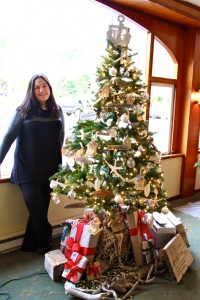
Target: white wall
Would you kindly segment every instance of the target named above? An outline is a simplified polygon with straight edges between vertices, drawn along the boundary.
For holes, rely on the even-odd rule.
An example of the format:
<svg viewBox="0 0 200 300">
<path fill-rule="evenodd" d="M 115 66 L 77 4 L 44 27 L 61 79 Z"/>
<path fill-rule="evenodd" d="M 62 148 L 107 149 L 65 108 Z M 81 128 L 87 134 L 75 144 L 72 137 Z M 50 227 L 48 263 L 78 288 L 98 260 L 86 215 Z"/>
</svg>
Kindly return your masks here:
<svg viewBox="0 0 200 300">
<path fill-rule="evenodd" d="M 177 158 L 173 158 L 163 159 L 161 161 L 161 168 L 163 172 L 164 178 L 164 188 L 167 192 L 169 198 L 176 196 L 178 196 L 180 193 L 180 183 L 181 175 L 182 161 L 182 157 L 175 157 Z"/>
</svg>

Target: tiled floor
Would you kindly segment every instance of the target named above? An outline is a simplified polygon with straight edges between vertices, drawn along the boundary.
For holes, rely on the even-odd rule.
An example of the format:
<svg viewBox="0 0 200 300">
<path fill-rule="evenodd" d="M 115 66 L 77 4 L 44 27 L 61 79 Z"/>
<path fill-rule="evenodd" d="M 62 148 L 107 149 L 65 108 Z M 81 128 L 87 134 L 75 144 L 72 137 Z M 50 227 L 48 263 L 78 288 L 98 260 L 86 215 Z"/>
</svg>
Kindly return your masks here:
<svg viewBox="0 0 200 300">
<path fill-rule="evenodd" d="M 44 300 L 77 299 L 65 294 L 63 282 L 54 282 L 45 271 L 44 266 L 44 256 L 34 253 L 25 253 L 17 250 L 9 253 L 2 254 L 0 258 L 0 299 L 2 300 L 6 299 L 21 300 Z M 196 218 L 190 216 L 173 210 L 174 205 L 180 205 L 187 201 L 200 200 L 200 195 L 195 194 L 193 198 L 178 200 L 174 201 L 171 210 L 180 218 L 187 229 L 188 239 L 190 243 L 190 250 L 193 256 L 194 260 L 190 268 L 183 277 L 181 284 L 178 284 L 169 280 L 157 279 L 150 284 L 146 285 L 141 285 L 132 299 L 155 300 L 187 300 L 185 299 L 195 300 L 200 299 L 200 228 L 200 219 Z M 53 248 L 58 249 L 60 237 L 54 240 L 55 244 Z"/>
</svg>

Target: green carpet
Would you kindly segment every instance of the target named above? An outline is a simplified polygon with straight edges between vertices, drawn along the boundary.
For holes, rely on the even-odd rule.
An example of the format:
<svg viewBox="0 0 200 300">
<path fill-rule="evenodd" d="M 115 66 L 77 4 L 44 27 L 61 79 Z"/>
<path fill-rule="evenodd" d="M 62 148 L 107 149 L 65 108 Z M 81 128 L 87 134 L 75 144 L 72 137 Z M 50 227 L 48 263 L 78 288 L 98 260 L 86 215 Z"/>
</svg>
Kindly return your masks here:
<svg viewBox="0 0 200 300">
<path fill-rule="evenodd" d="M 65 294 L 63 282 L 56 283 L 52 281 L 48 274 L 45 273 L 44 264 L 44 256 L 34 253 L 25 253 L 18 250 L 3 254 L 0 257 L 0 300 L 9 299 L 8 296 L 1 293 L 6 293 L 12 295 L 10 299 L 19 300 L 46 300 L 75 299 L 70 296 Z M 195 300 L 200 299 L 200 251 L 199 247 L 200 243 L 200 219 L 180 212 L 172 209 L 173 213 L 182 220 L 183 223 L 187 230 L 188 239 L 191 247 L 189 249 L 193 256 L 194 260 L 191 266 L 184 276 L 182 282 L 178 284 L 170 280 L 169 276 L 167 280 L 161 279 L 157 279 L 150 284 L 146 285 L 141 285 L 132 299 L 155 300 L 161 299 L 172 300 L 186 300 L 190 299 Z M 55 242 L 55 249 L 58 249 L 60 237 Z M 7 284 L 2 285 L 7 282 Z"/>
</svg>

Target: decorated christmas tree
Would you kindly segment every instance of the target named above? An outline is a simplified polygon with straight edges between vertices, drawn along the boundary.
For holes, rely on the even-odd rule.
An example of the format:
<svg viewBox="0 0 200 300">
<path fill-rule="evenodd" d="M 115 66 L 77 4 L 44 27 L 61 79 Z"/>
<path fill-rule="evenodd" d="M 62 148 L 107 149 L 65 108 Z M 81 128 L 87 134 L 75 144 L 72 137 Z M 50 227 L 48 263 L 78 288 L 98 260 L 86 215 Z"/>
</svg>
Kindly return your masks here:
<svg viewBox="0 0 200 300">
<path fill-rule="evenodd" d="M 57 173 L 50 178 L 52 191 L 52 200 L 58 203 L 60 194 L 67 196 L 66 207 L 85 207 L 82 217 L 75 220 L 68 219 L 63 228 L 60 251 L 49 253 L 45 258 L 45 266 L 52 279 L 59 277 L 65 278 L 65 292 L 78 298 L 87 299 L 105 299 L 112 295 L 114 299 L 119 299 L 116 293 L 125 294 L 121 299 L 129 299 L 134 293 L 139 284 L 152 282 L 156 276 L 166 271 L 166 266 L 174 273 L 173 265 L 175 256 L 179 255 L 178 248 L 174 257 L 174 249 L 179 244 L 171 238 L 180 240 L 185 248 L 189 246 L 184 227 L 181 222 L 169 210 L 165 191 L 163 187 L 163 177 L 160 164 L 160 154 L 154 145 L 153 138 L 153 133 L 148 130 L 148 122 L 145 118 L 145 109 L 149 99 L 146 86 L 141 79 L 142 74 L 133 63 L 133 55 L 128 46 L 130 38 L 129 28 L 124 26 L 124 16 L 119 15 L 118 20 L 120 25 L 110 25 L 107 34 L 107 44 L 106 53 L 96 73 L 98 89 L 93 94 L 93 108 L 82 112 L 79 119 L 73 128 L 72 134 L 65 142 L 65 160 Z M 183 259 L 178 264 L 178 269 L 182 272 L 178 278 L 182 278 L 193 258 L 189 255 L 190 259 L 183 264 Z M 166 255 L 160 255 L 159 249 L 165 247 Z M 57 267 L 60 258 L 59 270 Z"/>
<path fill-rule="evenodd" d="M 103 211 L 113 218 L 121 205 L 127 207 L 130 213 L 139 209 L 145 213 L 157 211 L 167 211 L 166 193 L 163 188 L 163 176 L 160 165 L 160 155 L 153 142 L 153 133 L 148 131 L 148 122 L 145 118 L 145 109 L 149 99 L 146 86 L 141 79 L 142 73 L 135 65 L 133 59 L 134 55 L 128 46 L 131 36 L 128 28 L 124 26 L 124 16 L 119 15 L 118 20 L 120 25 L 110 25 L 107 34 L 107 43 L 106 54 L 102 58 L 102 64 L 97 68 L 96 77 L 98 87 L 97 91 L 93 92 L 93 112 L 82 113 L 77 123 L 73 128 L 71 137 L 66 139 L 65 145 L 66 151 L 66 164 L 61 166 L 56 174 L 50 178 L 51 182 L 53 200 L 57 201 L 60 194 L 66 195 L 74 201 L 81 201 L 87 206 L 92 208 L 97 213 Z"/>
</svg>

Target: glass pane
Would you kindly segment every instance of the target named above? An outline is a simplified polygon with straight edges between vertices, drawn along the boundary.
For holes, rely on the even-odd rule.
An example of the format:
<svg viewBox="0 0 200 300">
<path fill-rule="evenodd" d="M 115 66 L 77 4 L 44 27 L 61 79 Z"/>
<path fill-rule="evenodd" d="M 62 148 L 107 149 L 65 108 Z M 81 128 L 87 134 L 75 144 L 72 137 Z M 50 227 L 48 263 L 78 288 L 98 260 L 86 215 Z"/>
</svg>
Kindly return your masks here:
<svg viewBox="0 0 200 300">
<path fill-rule="evenodd" d="M 6 130 L 8 128 L 10 120 L 11 115 L 14 113 L 15 107 L 14 105 L 7 103 L 7 105 L 6 106 L 3 100 L 3 97 L 0 97 L 0 144 L 2 140 Z M 15 142 L 14 142 L 9 151 L 2 164 L 1 165 L 1 178 L 5 178 L 9 177 L 13 163 L 14 156 Z M 6 97 L 4 99 L 6 102 Z"/>
<path fill-rule="evenodd" d="M 174 85 L 166 84 L 152 83 L 151 88 L 150 106 L 149 119 L 149 131 L 155 132 L 154 137 L 154 143 L 155 145 L 161 153 L 170 153 L 170 149 L 171 147 L 170 143 L 171 137 L 172 119 L 173 109 L 174 89 Z"/>
<path fill-rule="evenodd" d="M 153 63 L 152 76 L 157 77 L 169 78 L 173 79 L 177 79 L 177 65 L 173 60 L 169 53 L 167 51 L 158 41 L 154 40 L 154 46 Z"/>
<path fill-rule="evenodd" d="M 15 108 L 23 101 L 27 87 L 28 80 L 35 73 L 42 72 L 48 77 L 53 87 L 57 102 L 63 106 L 73 98 L 73 103 L 80 100 L 86 101 L 91 98 L 89 88 L 93 89 L 96 84 L 96 69 L 102 60 L 107 44 L 106 36 L 109 24 L 118 24 L 117 18 L 119 13 L 104 6 L 93 2 L 89 0 L 84 0 L 68 1 L 64 0 L 54 1 L 45 0 L 41 1 L 23 0 L 14 1 L 8 0 L 3 2 L 1 7 L 0 30 L 0 143 Z M 144 73 L 146 60 L 146 54 L 147 32 L 142 28 L 126 17 L 124 25 L 130 28 L 131 39 L 129 45 L 133 52 L 139 54 L 133 57 L 136 67 Z M 2 165 L 2 173 L 9 174 L 11 169 L 13 157 L 13 146 Z M 70 129 L 76 122 L 76 116 L 73 114 L 68 115 L 66 110 L 66 135 L 70 134 Z"/>
</svg>

